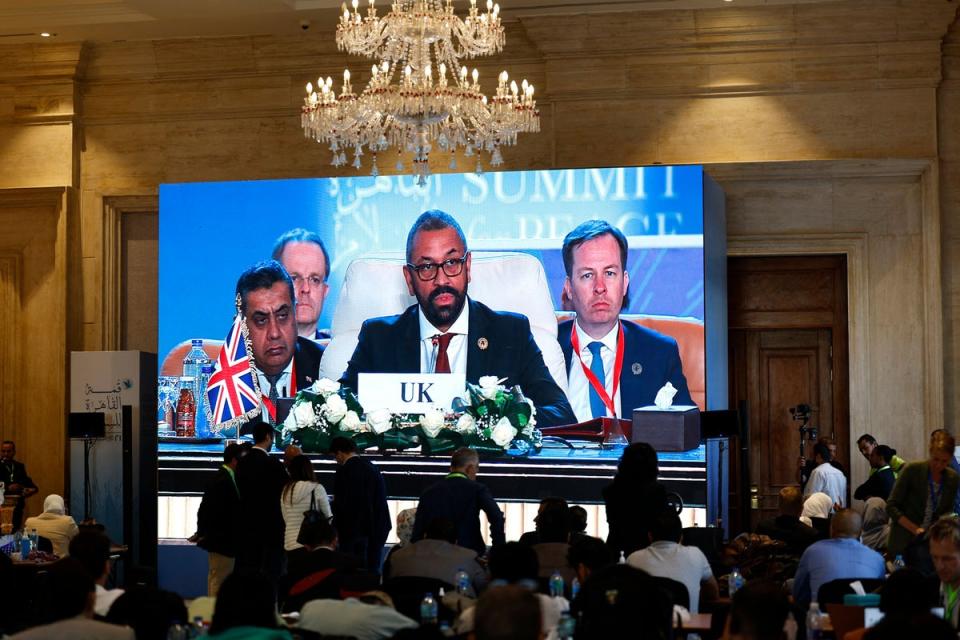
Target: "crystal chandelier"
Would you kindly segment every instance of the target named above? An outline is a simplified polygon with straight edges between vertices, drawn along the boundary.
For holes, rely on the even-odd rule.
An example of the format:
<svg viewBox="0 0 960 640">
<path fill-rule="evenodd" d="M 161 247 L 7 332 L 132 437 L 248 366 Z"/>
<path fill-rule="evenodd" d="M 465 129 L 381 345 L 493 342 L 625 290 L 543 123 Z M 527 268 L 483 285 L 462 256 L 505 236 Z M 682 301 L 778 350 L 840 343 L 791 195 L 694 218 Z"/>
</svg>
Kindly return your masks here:
<svg viewBox="0 0 960 640">
<path fill-rule="evenodd" d="M 452 0 L 394 0 L 389 13 L 379 18 L 372 0 L 364 16 L 358 8 L 359 0 L 352 0 L 352 13 L 344 4 L 335 37 L 340 50 L 374 60 L 369 81 L 359 95 L 354 93 L 349 70 L 344 71 L 341 92 L 336 95 L 331 77 L 319 79 L 316 87 L 308 83 L 301 120 L 305 136 L 330 146 L 333 167 L 346 165 L 348 151 L 352 151 L 354 168 L 361 168 L 365 147 L 372 156 L 371 175 L 378 175 L 377 155 L 392 148 L 398 153 L 397 171 L 403 171 L 402 154 L 412 153 L 413 171 L 421 185 L 429 172 L 429 154 L 434 148 L 451 156 L 450 168 L 456 168 L 455 154 L 461 149 L 465 156 L 477 156 L 477 171 L 481 171 L 481 153 L 486 153 L 492 166 L 502 165 L 501 146 L 515 144 L 519 133 L 539 131 L 539 114 L 533 97 L 535 88 L 524 79 L 519 87 L 504 71 L 500 74 L 495 95 L 490 99 L 480 91 L 477 68 L 470 71 L 460 60 L 501 52 L 505 39 L 497 4 L 487 0 L 486 12 L 480 12 L 472 0 L 468 14 L 462 19 L 453 13 Z"/>
</svg>

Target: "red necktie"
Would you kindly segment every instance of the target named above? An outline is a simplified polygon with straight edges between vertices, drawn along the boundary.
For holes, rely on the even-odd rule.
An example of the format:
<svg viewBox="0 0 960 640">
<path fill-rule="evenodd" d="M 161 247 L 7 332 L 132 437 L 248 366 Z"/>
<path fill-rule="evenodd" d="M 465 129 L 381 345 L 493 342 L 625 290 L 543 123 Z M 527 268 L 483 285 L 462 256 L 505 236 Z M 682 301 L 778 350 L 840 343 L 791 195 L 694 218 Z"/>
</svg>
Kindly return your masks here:
<svg viewBox="0 0 960 640">
<path fill-rule="evenodd" d="M 447 351 L 448 346 L 452 338 L 456 334 L 448 333 L 436 335 L 432 338 L 434 345 L 438 347 L 434 373 L 450 373 L 451 371 Z"/>
</svg>

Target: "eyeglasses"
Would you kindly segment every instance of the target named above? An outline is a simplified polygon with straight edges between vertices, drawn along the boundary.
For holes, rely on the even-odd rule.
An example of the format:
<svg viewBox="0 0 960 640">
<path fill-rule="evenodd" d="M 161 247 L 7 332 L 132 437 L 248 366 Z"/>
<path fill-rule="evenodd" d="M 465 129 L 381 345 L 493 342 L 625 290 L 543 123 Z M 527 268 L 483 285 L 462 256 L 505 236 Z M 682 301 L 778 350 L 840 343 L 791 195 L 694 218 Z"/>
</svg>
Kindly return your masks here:
<svg viewBox="0 0 960 640">
<path fill-rule="evenodd" d="M 425 281 L 432 281 L 436 279 L 441 267 L 446 277 L 454 277 L 459 275 L 462 271 L 466 260 L 469 254 L 465 254 L 463 257 L 447 259 L 441 263 L 424 263 L 417 265 L 408 263 L 406 266 L 417 274 L 420 280 Z"/>
<path fill-rule="evenodd" d="M 303 285 L 304 281 L 308 282 L 312 288 L 320 287 L 324 282 L 323 278 L 316 275 L 312 275 L 304 277 L 298 274 L 289 274 L 294 284 L 295 288 L 299 289 Z"/>
</svg>

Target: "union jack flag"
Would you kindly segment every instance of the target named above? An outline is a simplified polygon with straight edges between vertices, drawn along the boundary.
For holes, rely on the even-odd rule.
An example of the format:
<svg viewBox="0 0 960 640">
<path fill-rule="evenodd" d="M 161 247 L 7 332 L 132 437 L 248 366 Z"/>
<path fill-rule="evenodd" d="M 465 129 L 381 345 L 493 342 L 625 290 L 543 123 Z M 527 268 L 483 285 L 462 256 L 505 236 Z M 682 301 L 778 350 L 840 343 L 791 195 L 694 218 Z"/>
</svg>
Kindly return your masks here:
<svg viewBox="0 0 960 640">
<path fill-rule="evenodd" d="M 252 366 L 252 359 L 249 354 L 248 335 L 246 324 L 242 314 L 238 312 L 231 328 L 227 335 L 216 362 L 206 390 L 209 412 L 208 419 L 214 430 L 219 431 L 245 421 L 260 412 L 260 395 L 256 376 Z"/>
</svg>

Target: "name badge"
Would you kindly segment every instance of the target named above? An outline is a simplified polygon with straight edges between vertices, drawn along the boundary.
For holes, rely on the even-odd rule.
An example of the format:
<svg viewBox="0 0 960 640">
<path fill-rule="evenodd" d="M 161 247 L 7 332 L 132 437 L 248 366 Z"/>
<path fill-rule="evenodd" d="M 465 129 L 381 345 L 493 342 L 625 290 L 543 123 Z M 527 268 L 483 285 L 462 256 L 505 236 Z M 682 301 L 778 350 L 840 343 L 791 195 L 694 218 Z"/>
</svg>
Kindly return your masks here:
<svg viewBox="0 0 960 640">
<path fill-rule="evenodd" d="M 465 373 L 437 374 L 426 374 L 358 373 L 358 399 L 365 409 L 385 408 L 394 413 L 425 413 L 430 407 L 438 407 L 449 410 L 455 397 L 462 396 L 465 390 Z"/>
</svg>

